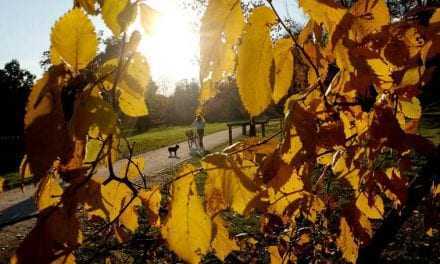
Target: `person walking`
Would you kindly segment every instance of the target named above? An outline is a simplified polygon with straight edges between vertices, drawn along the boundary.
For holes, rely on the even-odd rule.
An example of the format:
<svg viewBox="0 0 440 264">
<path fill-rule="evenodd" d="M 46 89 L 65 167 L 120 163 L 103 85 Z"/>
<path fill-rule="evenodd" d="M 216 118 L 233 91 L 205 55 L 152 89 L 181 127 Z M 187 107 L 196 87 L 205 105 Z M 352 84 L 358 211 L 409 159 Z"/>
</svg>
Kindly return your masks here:
<svg viewBox="0 0 440 264">
<path fill-rule="evenodd" d="M 193 123 L 193 127 L 194 126 L 196 130 L 196 134 L 198 142 L 199 149 L 202 151 L 204 151 L 203 139 L 204 135 L 205 121 L 203 117 L 199 114 L 196 117 L 196 118 Z"/>
</svg>

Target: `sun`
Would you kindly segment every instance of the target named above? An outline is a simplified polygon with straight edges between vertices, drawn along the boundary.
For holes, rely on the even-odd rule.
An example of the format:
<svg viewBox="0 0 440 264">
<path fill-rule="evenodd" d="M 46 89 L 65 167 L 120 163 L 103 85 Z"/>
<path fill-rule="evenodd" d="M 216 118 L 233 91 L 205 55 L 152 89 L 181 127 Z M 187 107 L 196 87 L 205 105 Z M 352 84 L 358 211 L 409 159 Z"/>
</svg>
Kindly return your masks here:
<svg viewBox="0 0 440 264">
<path fill-rule="evenodd" d="M 198 77 L 199 34 L 194 24 L 194 17 L 177 5 L 177 1 L 152 1 L 152 6 L 157 9 L 160 14 L 157 19 L 154 26 L 153 32 L 144 36 L 140 46 L 140 52 L 147 57 L 149 61 L 153 80 L 159 85 L 168 85 L 168 93 L 172 92 L 172 88 L 174 87 L 174 83 L 183 79 L 197 79 Z M 153 3 L 157 3 L 155 7 Z"/>
</svg>

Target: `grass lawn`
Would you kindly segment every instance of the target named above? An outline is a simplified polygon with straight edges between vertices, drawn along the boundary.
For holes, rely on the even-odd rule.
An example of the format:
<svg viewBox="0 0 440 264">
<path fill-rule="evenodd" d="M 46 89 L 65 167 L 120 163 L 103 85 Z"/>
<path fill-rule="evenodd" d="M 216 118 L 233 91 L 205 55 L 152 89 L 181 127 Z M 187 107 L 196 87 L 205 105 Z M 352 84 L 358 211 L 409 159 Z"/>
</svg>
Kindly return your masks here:
<svg viewBox="0 0 440 264">
<path fill-rule="evenodd" d="M 427 114 L 423 114 L 422 121 L 420 127 L 420 134 L 425 137 L 429 138 L 434 144 L 438 145 L 440 142 L 440 113 L 431 113 Z"/>
<path fill-rule="evenodd" d="M 131 143 L 136 142 L 134 152 L 134 154 L 138 154 L 180 142 L 186 140 L 185 131 L 191 128 L 190 126 L 170 126 L 164 127 L 153 128 L 144 133 L 128 137 L 128 139 Z M 21 180 L 18 172 L 12 172 L 0 175 L 5 181 L 4 189 L 11 189 L 20 186 Z M 210 134 L 227 129 L 226 123 L 207 123 L 205 129 L 205 135 Z M 122 144 L 121 148 L 123 156 L 128 154 L 128 150 L 126 145 Z M 31 178 L 23 180 L 25 184 L 31 182 Z"/>
<path fill-rule="evenodd" d="M 169 126 L 167 127 L 163 127 L 153 128 L 144 133 L 128 137 L 129 142 L 132 143 L 136 142 L 134 149 L 134 155 L 170 145 L 187 140 L 186 139 L 185 131 L 191 129 L 191 126 Z M 205 129 L 205 135 L 207 135 L 227 129 L 226 123 L 207 123 Z M 128 150 L 126 145 L 122 145 L 122 153 L 126 154 Z"/>
</svg>

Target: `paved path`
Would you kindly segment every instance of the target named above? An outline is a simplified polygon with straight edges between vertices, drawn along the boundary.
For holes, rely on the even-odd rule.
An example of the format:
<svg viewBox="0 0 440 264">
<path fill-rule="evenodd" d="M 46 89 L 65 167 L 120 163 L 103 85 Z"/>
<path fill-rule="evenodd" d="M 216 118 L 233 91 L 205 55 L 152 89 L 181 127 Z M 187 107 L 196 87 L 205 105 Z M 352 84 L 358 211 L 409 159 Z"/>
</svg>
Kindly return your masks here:
<svg viewBox="0 0 440 264">
<path fill-rule="evenodd" d="M 19 188 L 0 193 L 0 224 L 24 215 L 28 215 L 36 210 L 32 197 L 36 189 L 32 184 L 24 187 L 23 193 Z M 145 160 L 145 165 L 144 174 L 150 177 L 157 174 L 162 170 L 166 169 L 190 158 L 190 156 L 187 141 L 178 143 L 180 147 L 177 153 L 179 158 L 168 158 L 168 146 L 141 154 L 136 157 L 143 156 Z M 206 150 L 211 150 L 228 142 L 228 131 L 226 130 L 208 135 L 204 137 L 204 142 Z M 241 129 L 233 129 L 233 138 L 237 138 L 241 133 Z M 106 168 L 100 168 L 97 174 L 104 176 L 106 173 Z M 122 163 L 117 161 L 115 164 L 115 171 L 117 172 Z"/>
</svg>

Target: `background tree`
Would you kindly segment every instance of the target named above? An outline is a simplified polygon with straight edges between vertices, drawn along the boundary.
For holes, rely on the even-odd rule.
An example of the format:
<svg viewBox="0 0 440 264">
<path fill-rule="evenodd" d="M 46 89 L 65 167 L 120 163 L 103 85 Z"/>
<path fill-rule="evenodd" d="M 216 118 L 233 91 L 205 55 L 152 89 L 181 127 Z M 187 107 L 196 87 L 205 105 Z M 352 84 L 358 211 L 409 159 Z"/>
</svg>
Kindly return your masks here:
<svg viewBox="0 0 440 264">
<path fill-rule="evenodd" d="M 23 122 L 25 111 L 25 107 L 28 95 L 33 84 L 35 76 L 28 71 L 21 68 L 19 63 L 16 59 L 10 62 L 5 64 L 4 68 L 0 70 L 0 97 L 1 119 L 4 125 L 0 131 L 0 146 L 1 152 L 0 157 L 2 165 L 0 169 L 3 172 L 8 171 L 16 167 L 21 157 L 23 150 L 23 145 L 22 141 L 23 133 Z"/>
<path fill-rule="evenodd" d="M 218 88 L 218 92 L 216 96 L 207 102 L 204 108 L 205 116 L 207 120 L 214 122 L 223 122 L 237 120 L 241 120 L 248 119 L 249 117 L 241 102 L 237 87 L 234 79 L 229 79 L 229 80 L 220 84 Z"/>
</svg>

